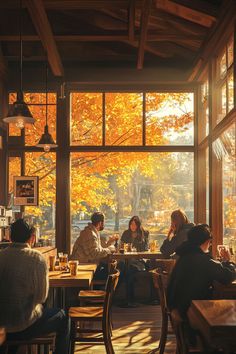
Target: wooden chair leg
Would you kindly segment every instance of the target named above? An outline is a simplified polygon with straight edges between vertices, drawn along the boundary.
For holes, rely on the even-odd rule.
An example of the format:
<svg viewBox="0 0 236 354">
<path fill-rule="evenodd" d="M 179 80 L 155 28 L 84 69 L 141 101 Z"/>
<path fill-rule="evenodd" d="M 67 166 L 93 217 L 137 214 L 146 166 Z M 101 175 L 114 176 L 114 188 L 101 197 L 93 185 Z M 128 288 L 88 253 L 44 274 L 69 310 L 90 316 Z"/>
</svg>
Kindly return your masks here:
<svg viewBox="0 0 236 354">
<path fill-rule="evenodd" d="M 77 327 L 77 323 L 76 321 L 72 321 L 71 324 L 71 329 L 70 344 L 70 354 L 74 354 L 75 348 L 75 343 L 76 333 Z"/>
<path fill-rule="evenodd" d="M 106 323 L 106 326 L 103 326 L 103 337 L 106 350 L 106 354 L 115 354 L 112 343 L 111 338 L 111 334 L 110 332 L 111 322 L 109 318 L 107 325 Z"/>
<path fill-rule="evenodd" d="M 161 336 L 159 346 L 159 354 L 163 354 L 165 350 L 166 340 L 167 340 L 168 326 L 168 316 L 169 315 L 165 314 L 162 319 Z"/>
</svg>

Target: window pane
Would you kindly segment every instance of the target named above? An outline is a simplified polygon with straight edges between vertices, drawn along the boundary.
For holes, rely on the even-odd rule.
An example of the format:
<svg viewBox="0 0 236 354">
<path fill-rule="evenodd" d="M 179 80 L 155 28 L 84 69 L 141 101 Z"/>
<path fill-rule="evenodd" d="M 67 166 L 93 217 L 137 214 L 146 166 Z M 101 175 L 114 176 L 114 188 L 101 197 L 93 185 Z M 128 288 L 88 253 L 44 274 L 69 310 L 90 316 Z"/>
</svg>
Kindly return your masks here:
<svg viewBox="0 0 236 354">
<path fill-rule="evenodd" d="M 39 227 L 40 231 L 40 238 L 43 238 L 47 244 L 55 244 L 55 231 L 56 189 L 56 154 L 51 152 L 50 153 L 38 152 L 26 152 L 25 155 L 25 176 L 39 176 L 39 207 L 25 207 L 25 217 L 29 219 L 29 221 Z"/>
<path fill-rule="evenodd" d="M 146 93 L 146 141 L 147 145 L 193 145 L 193 117 L 194 97 L 192 93 Z"/>
<path fill-rule="evenodd" d="M 25 93 L 24 95 L 24 99 L 26 103 L 31 105 L 34 104 L 46 104 L 46 93 L 37 93 L 33 92 L 35 93 Z M 47 96 L 48 104 L 56 104 L 56 94 L 54 93 L 49 93 L 48 91 L 48 98 Z"/>
<path fill-rule="evenodd" d="M 21 158 L 19 157 L 9 157 L 9 167 L 8 165 L 9 170 L 8 187 L 8 189 L 9 193 L 13 193 L 13 176 L 21 176 Z"/>
<path fill-rule="evenodd" d="M 208 80 L 206 80 L 201 86 L 201 97 L 199 113 L 199 142 L 201 142 L 209 133 L 209 89 Z"/>
<path fill-rule="evenodd" d="M 226 92 L 226 84 L 225 84 L 220 88 L 219 95 L 219 103 L 217 119 L 217 123 L 218 123 L 225 117 L 226 113 L 226 105 L 227 101 Z"/>
<path fill-rule="evenodd" d="M 226 52 L 224 50 L 224 52 L 220 58 L 219 59 L 219 74 L 221 79 L 225 77 L 227 70 L 226 56 Z"/>
<path fill-rule="evenodd" d="M 71 128 L 71 145 L 102 145 L 102 93 L 77 93 L 75 92 L 70 94 L 70 106 Z"/>
<path fill-rule="evenodd" d="M 9 136 L 21 136 L 21 129 L 15 126 L 17 125 L 10 123 L 9 126 Z M 9 104 L 13 104 L 16 100 L 16 93 L 10 93 L 9 96 Z"/>
<path fill-rule="evenodd" d="M 236 162 L 235 129 L 235 124 L 220 136 L 222 137 L 220 139 L 224 149 L 222 152 L 222 170 L 223 192 L 223 211 L 224 219 L 223 223 L 224 229 L 224 242 L 229 243 L 233 237 L 236 241 Z"/>
<path fill-rule="evenodd" d="M 30 146 L 34 146 L 37 144 L 41 137 L 44 132 L 44 128 L 46 123 L 46 106 L 44 105 L 29 105 L 30 110 L 33 116 L 36 120 L 35 124 L 31 125 L 27 124 L 25 128 L 25 144 Z M 47 116 L 49 133 L 51 134 L 56 143 L 56 105 L 49 105 L 48 107 L 48 111 Z"/>
<path fill-rule="evenodd" d="M 229 76 L 228 83 L 228 112 L 231 111 L 234 107 L 234 86 L 233 73 Z"/>
<path fill-rule="evenodd" d="M 106 103 L 106 145 L 142 145 L 142 110 L 143 94 L 139 93 L 106 93 L 105 97 Z"/>
<path fill-rule="evenodd" d="M 231 66 L 234 60 L 233 55 L 233 38 L 232 38 L 229 43 L 227 47 L 228 53 L 228 69 Z"/>
<path fill-rule="evenodd" d="M 193 186 L 194 178 L 193 153 L 125 153 L 84 153 L 71 153 L 71 204 L 72 226 L 72 245 L 79 233 L 89 221 L 92 212 L 99 209 L 106 214 L 106 221 L 103 236 L 110 235 L 115 229 L 121 234 L 128 226 L 128 221 L 132 215 L 138 215 L 142 218 L 144 225 L 150 232 L 151 238 L 157 239 L 160 244 L 167 234 L 170 222 L 170 215 L 173 210 L 180 207 L 186 211 L 190 219 L 193 220 L 194 209 L 193 202 Z"/>
</svg>

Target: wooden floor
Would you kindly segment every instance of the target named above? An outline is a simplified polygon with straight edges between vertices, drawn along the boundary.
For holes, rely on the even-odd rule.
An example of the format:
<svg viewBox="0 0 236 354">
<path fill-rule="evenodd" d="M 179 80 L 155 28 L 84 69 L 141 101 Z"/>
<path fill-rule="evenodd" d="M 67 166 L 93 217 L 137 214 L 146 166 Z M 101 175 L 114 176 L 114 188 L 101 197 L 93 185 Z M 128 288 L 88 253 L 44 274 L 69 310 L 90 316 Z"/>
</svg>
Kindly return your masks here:
<svg viewBox="0 0 236 354">
<path fill-rule="evenodd" d="M 140 307 L 132 309 L 113 307 L 113 321 L 114 327 L 112 341 L 115 353 L 118 354 L 151 354 L 158 353 L 158 350 L 154 351 L 158 347 L 160 335 L 161 317 L 160 306 L 140 305 Z M 77 343 L 75 353 L 98 354 L 105 354 L 105 349 L 103 344 L 81 344 Z M 175 339 L 173 335 L 168 335 L 165 353 L 170 354 L 175 354 Z"/>
</svg>

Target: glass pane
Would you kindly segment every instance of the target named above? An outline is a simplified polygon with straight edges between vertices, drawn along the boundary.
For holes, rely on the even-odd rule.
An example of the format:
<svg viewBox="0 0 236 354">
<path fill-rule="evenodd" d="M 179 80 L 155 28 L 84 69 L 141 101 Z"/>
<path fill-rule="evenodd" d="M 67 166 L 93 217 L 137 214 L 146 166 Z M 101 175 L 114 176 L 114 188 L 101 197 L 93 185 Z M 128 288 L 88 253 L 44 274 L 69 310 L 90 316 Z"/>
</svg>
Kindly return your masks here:
<svg viewBox="0 0 236 354">
<path fill-rule="evenodd" d="M 217 119 L 217 123 L 218 123 L 225 117 L 226 113 L 226 109 L 227 105 L 226 106 L 227 101 L 226 92 L 226 84 L 225 84 L 220 88 L 219 95 L 219 105 Z"/>
<path fill-rule="evenodd" d="M 234 60 L 233 55 L 233 37 L 229 42 L 227 47 L 228 53 L 228 69 L 231 66 Z"/>
<path fill-rule="evenodd" d="M 146 141 L 147 145 L 192 145 L 193 143 L 194 130 L 193 121 L 194 97 L 192 93 L 146 93 Z"/>
<path fill-rule="evenodd" d="M 40 238 L 44 239 L 45 244 L 54 245 L 55 243 L 55 226 L 56 194 L 56 154 L 51 152 L 50 153 L 38 152 L 26 152 L 25 155 L 25 176 L 39 176 L 39 206 L 35 207 L 25 207 L 25 217 L 29 219 L 29 221 L 39 228 L 40 232 Z"/>
<path fill-rule="evenodd" d="M 70 102 L 71 134 L 71 145 L 102 145 L 102 93 L 78 93 L 75 92 L 70 94 Z"/>
<path fill-rule="evenodd" d="M 233 73 L 229 76 L 228 83 L 228 112 L 231 111 L 234 107 L 234 86 Z"/>
<path fill-rule="evenodd" d="M 226 56 L 226 52 L 224 50 L 224 52 L 220 58 L 219 61 L 219 74 L 221 79 L 225 77 L 227 70 Z"/>
<path fill-rule="evenodd" d="M 78 236 L 80 231 L 90 220 L 91 213 L 97 210 L 103 211 L 106 216 L 105 228 L 102 234 L 104 237 L 117 231 L 121 234 L 128 226 L 128 222 L 132 215 L 138 215 L 142 218 L 144 226 L 149 230 L 151 238 L 156 239 L 160 245 L 167 234 L 170 222 L 170 215 L 173 210 L 180 207 L 186 211 L 191 221 L 194 216 L 193 192 L 194 172 L 193 153 L 128 153 L 87 153 L 71 153 L 71 204 L 72 226 L 72 245 Z"/>
<path fill-rule="evenodd" d="M 10 125 L 9 123 L 9 136 L 21 136 L 21 129 L 17 127 L 16 126 L 16 125 L 11 123 Z M 16 100 L 16 93 L 10 93 L 9 96 L 9 104 L 13 104 Z"/>
<path fill-rule="evenodd" d="M 24 99 L 26 103 L 31 105 L 36 104 L 46 104 L 46 93 L 37 93 L 33 92 L 35 93 L 24 93 Z M 56 94 L 54 93 L 48 93 L 48 104 L 56 104 Z"/>
<path fill-rule="evenodd" d="M 29 105 L 30 110 L 33 116 L 36 120 L 35 124 L 31 125 L 27 124 L 25 128 L 25 144 L 27 145 L 34 146 L 37 144 L 41 137 L 44 132 L 44 128 L 46 123 L 46 106 L 44 105 Z M 48 108 L 48 126 L 49 132 L 52 136 L 55 142 L 56 142 L 56 105 L 49 105 Z"/>
<path fill-rule="evenodd" d="M 8 187 L 8 189 L 9 193 L 13 193 L 13 176 L 21 176 L 21 158 L 19 157 L 9 157 L 9 167 L 8 165 L 9 170 Z"/>
<path fill-rule="evenodd" d="M 105 99 L 106 101 L 106 145 L 142 145 L 142 113 L 143 93 L 106 93 Z"/>
<path fill-rule="evenodd" d="M 208 135 L 209 131 L 209 96 L 208 98 L 209 93 L 209 89 L 208 80 L 206 80 L 201 86 L 201 100 L 199 112 L 199 142 L 200 142 Z"/>
<path fill-rule="evenodd" d="M 224 150 L 222 148 L 222 171 L 223 193 L 223 214 L 224 218 L 223 222 L 224 232 L 224 243 L 229 243 L 234 240 L 235 253 L 236 251 L 236 148 L 235 143 L 236 139 L 235 130 L 236 127 L 234 123 L 227 131 L 222 134 L 220 139 Z"/>
</svg>

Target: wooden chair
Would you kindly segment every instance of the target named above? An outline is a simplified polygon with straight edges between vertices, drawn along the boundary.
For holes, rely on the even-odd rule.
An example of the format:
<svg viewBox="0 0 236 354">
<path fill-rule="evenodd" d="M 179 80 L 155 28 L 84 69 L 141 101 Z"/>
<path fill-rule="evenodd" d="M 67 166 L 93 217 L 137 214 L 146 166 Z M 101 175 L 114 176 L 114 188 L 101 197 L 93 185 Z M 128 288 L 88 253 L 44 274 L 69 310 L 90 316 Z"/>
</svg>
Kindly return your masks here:
<svg viewBox="0 0 236 354">
<path fill-rule="evenodd" d="M 79 293 L 78 298 L 79 296 L 80 303 L 83 307 L 86 304 L 93 304 L 97 303 L 101 304 L 103 303 L 105 298 L 106 292 L 105 290 L 81 290 Z M 108 274 L 114 274 L 114 273 L 116 270 L 117 266 L 117 262 L 116 260 L 112 260 L 108 265 Z"/>
<path fill-rule="evenodd" d="M 106 352 L 108 354 L 114 354 L 111 338 L 110 325 L 111 322 L 110 317 L 110 313 L 112 302 L 113 294 L 117 285 L 120 274 L 118 270 L 114 270 L 114 274 L 110 274 L 107 281 L 105 293 L 105 298 L 102 306 L 92 307 L 71 307 L 69 310 L 69 316 L 71 320 L 71 354 L 74 354 L 75 344 L 76 341 L 89 342 L 102 342 L 105 344 Z M 77 327 L 77 323 L 80 321 L 97 322 L 102 324 L 102 329 L 81 328 Z M 91 334 L 95 334 L 99 333 L 103 335 L 100 337 L 95 336 L 91 337 Z M 90 334 L 90 337 L 85 337 L 84 334 Z M 82 334 L 82 336 L 79 335 Z"/>
<path fill-rule="evenodd" d="M 164 352 L 167 338 L 168 330 L 168 323 L 170 319 L 170 313 L 167 306 L 166 293 L 167 284 L 168 278 L 168 274 L 162 270 L 156 269 L 151 271 L 151 272 L 153 279 L 154 286 L 157 291 L 159 296 L 161 309 L 162 317 L 161 334 L 160 341 L 158 349 L 159 349 L 159 354 L 163 354 Z"/>
<path fill-rule="evenodd" d="M 56 334 L 52 333 L 53 334 L 50 334 L 38 337 L 28 339 L 10 340 L 7 339 L 3 344 L 2 346 L 5 351 L 5 354 L 7 354 L 11 346 L 26 346 L 27 348 L 27 354 L 35 353 L 40 354 L 41 354 L 41 346 L 43 346 L 43 353 L 46 354 L 50 352 L 54 352 L 55 348 L 55 342 Z M 35 352 L 33 348 L 33 347 L 37 346 L 37 351 Z"/>
</svg>

